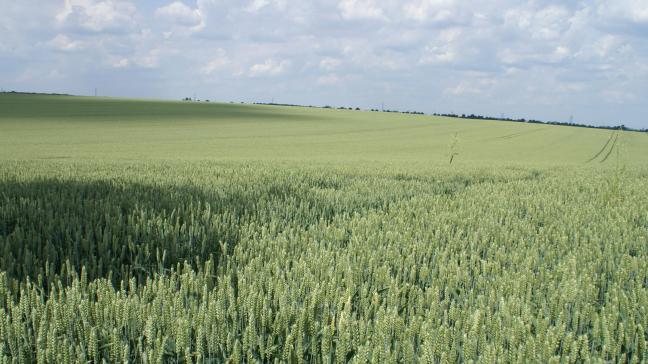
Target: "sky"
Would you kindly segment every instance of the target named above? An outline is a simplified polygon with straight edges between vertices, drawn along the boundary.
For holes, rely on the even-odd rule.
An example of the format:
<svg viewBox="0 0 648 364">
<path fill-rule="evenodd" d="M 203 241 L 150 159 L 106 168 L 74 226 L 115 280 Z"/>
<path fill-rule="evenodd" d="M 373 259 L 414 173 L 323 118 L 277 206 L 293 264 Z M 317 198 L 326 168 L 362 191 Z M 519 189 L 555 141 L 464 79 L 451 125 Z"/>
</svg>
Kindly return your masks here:
<svg viewBox="0 0 648 364">
<path fill-rule="evenodd" d="M 463 113 L 580 123 L 648 128 L 648 0 L 535 1 L 383 0 L 184 0 L 180 1 L 70 0 L 0 0 L 0 89 L 94 95 L 109 96 L 175 99 L 194 97 L 219 101 L 268 102 L 372 108 L 381 108 L 439 113 Z"/>
</svg>

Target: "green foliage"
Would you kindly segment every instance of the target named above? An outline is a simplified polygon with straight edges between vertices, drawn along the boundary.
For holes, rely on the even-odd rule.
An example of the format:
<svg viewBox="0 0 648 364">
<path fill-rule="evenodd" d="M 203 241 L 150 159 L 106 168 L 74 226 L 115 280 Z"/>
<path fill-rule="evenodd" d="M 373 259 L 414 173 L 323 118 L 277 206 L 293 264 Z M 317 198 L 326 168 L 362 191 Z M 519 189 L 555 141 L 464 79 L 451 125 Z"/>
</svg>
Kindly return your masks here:
<svg viewBox="0 0 648 364">
<path fill-rule="evenodd" d="M 623 193 L 629 196 L 610 206 L 601 193 L 606 190 L 606 179 L 591 171 L 501 169 L 497 172 L 436 170 L 409 173 L 390 169 L 298 166 L 277 168 L 272 164 L 155 163 L 155 164 L 33 163 L 6 163 L 1 170 L 0 245 L 3 249 L 0 279 L 0 357 L 9 362 L 131 361 L 164 362 L 469 362 L 521 361 L 526 362 L 646 361 L 648 256 L 645 172 L 626 172 Z"/>
</svg>

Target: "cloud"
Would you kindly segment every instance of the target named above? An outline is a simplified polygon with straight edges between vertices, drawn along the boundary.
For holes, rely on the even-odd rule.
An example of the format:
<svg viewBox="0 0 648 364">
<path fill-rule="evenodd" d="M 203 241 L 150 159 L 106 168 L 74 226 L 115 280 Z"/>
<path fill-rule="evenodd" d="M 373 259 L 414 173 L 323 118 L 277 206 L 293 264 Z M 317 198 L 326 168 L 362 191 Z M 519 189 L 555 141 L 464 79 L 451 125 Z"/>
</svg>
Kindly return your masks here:
<svg viewBox="0 0 648 364">
<path fill-rule="evenodd" d="M 459 82 L 454 86 L 446 89 L 444 93 L 453 95 L 454 96 L 477 95 L 481 95 L 487 93 L 491 88 L 497 84 L 496 80 L 486 77 L 480 77 L 473 74 L 471 78 Z"/>
<path fill-rule="evenodd" d="M 111 66 L 115 68 L 125 68 L 129 66 L 131 64 L 130 63 L 129 59 L 125 58 L 118 58 L 110 61 L 111 65 Z"/>
<path fill-rule="evenodd" d="M 572 13 L 562 6 L 550 5 L 545 7 L 539 8 L 524 6 L 507 10 L 504 16 L 505 25 L 510 27 L 521 36 L 541 40 L 555 40 L 562 36 L 570 27 L 570 20 Z"/>
<path fill-rule="evenodd" d="M 78 50 L 82 48 L 81 42 L 72 40 L 67 35 L 59 34 L 48 42 L 49 45 L 55 49 L 62 51 L 74 51 Z"/>
<path fill-rule="evenodd" d="M 270 0 L 253 0 L 245 9 L 249 12 L 256 12 L 268 5 L 270 4 Z"/>
<path fill-rule="evenodd" d="M 376 4 L 371 0 L 341 0 L 338 5 L 342 17 L 347 20 L 367 19 L 378 20 L 385 20 L 387 19 L 382 8 Z"/>
<path fill-rule="evenodd" d="M 630 102 L 635 102 L 639 99 L 633 92 L 629 92 L 625 90 L 602 90 L 601 93 L 602 99 L 606 100 L 607 103 L 612 104 L 626 104 Z"/>
<path fill-rule="evenodd" d="M 342 61 L 339 59 L 330 57 L 326 57 L 320 61 L 319 66 L 322 69 L 327 70 L 329 71 L 339 67 L 341 65 Z"/>
<path fill-rule="evenodd" d="M 210 75 L 223 70 L 227 68 L 227 67 L 231 65 L 231 61 L 228 57 L 225 50 L 221 49 L 218 49 L 215 56 L 206 64 L 202 68 L 202 72 L 206 75 Z"/>
<path fill-rule="evenodd" d="M 597 12 L 600 17 L 617 22 L 622 21 L 620 22 L 628 21 L 632 23 L 639 24 L 648 25 L 648 2 L 641 0 L 618 0 L 614 1 L 601 1 L 597 8 Z"/>
<path fill-rule="evenodd" d="M 192 28 L 197 27 L 201 27 L 203 24 L 203 17 L 201 11 L 198 9 L 193 9 L 178 0 L 165 6 L 158 8 L 155 12 L 155 16 L 161 19 L 168 21 L 177 26 Z"/>
<path fill-rule="evenodd" d="M 100 32 L 125 32 L 133 28 L 136 24 L 135 18 L 136 8 L 132 3 L 126 1 L 112 0 L 99 1 L 91 0 L 65 0 L 64 8 L 56 15 L 57 22 L 63 27 L 99 33 Z"/>
<path fill-rule="evenodd" d="M 499 60 L 506 65 L 514 65 L 522 67 L 533 66 L 541 64 L 546 65 L 559 64 L 567 60 L 572 57 L 572 52 L 566 45 L 559 45 L 558 46 L 541 48 L 527 47 L 522 46 L 515 48 L 503 48 L 498 54 Z"/>
<path fill-rule="evenodd" d="M 180 98 L 196 92 L 214 99 L 262 100 L 271 94 L 291 103 L 343 105 L 351 104 L 373 109 L 384 101 L 392 108 L 440 112 L 469 112 L 498 115 L 518 113 L 520 117 L 560 120 L 572 113 L 592 121 L 623 120 L 628 125 L 646 123 L 642 96 L 648 93 L 648 4 L 645 0 L 531 1 L 496 0 L 488 2 L 449 0 L 320 0 L 293 2 L 282 0 L 61 0 L 53 1 L 6 1 L 0 14 L 0 77 L 5 88 L 58 90 L 75 94 L 100 86 L 107 94 Z"/>
<path fill-rule="evenodd" d="M 137 53 L 128 56 L 108 54 L 105 58 L 105 61 L 109 67 L 121 69 L 133 68 L 146 69 L 153 69 L 159 67 L 159 50 L 154 49 L 145 52 Z"/>
<path fill-rule="evenodd" d="M 249 77 L 270 76 L 276 76 L 280 75 L 285 72 L 290 65 L 290 61 L 285 60 L 279 61 L 272 59 L 268 59 L 263 63 L 255 64 L 250 67 L 249 72 Z"/>
<path fill-rule="evenodd" d="M 152 49 L 145 53 L 136 55 L 133 59 L 134 63 L 139 67 L 144 68 L 159 68 L 159 57 L 160 51 L 157 49 Z"/>
<path fill-rule="evenodd" d="M 454 0 L 418 0 L 416 1 L 411 1 L 403 6 L 403 11 L 405 19 L 409 19 L 424 23 L 443 23 L 447 24 L 467 22 L 470 18 L 467 18 L 470 14 L 460 12 L 457 2 Z"/>
<path fill-rule="evenodd" d="M 318 77 L 317 82 L 318 85 L 326 85 L 328 86 L 341 84 L 342 80 L 338 75 L 334 74 L 328 74 Z"/>
<path fill-rule="evenodd" d="M 425 48 L 424 55 L 421 57 L 419 62 L 422 64 L 429 64 L 450 63 L 456 61 L 458 58 L 458 52 L 447 45 L 445 46 L 428 46 Z"/>
</svg>

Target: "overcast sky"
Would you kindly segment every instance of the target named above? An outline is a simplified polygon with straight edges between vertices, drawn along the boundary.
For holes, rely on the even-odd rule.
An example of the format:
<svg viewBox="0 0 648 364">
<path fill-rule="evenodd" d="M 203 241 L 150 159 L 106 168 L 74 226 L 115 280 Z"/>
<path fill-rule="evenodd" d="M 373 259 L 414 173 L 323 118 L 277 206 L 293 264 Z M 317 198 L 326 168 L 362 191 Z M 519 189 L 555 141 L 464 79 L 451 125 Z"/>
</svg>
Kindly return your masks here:
<svg viewBox="0 0 648 364">
<path fill-rule="evenodd" d="M 58 92 L 91 95 L 97 87 L 100 95 L 176 99 L 196 94 L 198 98 L 226 101 L 256 101 L 374 108 L 384 103 L 386 108 L 446 113 L 470 113 L 564 121 L 603 124 L 648 128 L 648 0 L 578 1 L 340 0 L 188 0 L 180 1 L 64 0 L 0 0 L 0 88 L 7 90 Z"/>
</svg>

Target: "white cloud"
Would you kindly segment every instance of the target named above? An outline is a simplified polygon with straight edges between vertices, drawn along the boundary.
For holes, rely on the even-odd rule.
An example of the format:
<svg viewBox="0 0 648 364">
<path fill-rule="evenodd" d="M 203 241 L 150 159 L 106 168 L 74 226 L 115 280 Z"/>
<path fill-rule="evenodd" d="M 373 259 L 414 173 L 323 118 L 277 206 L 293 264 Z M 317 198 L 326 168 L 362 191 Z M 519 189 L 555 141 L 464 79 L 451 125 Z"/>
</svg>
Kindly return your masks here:
<svg viewBox="0 0 648 364">
<path fill-rule="evenodd" d="M 317 82 L 318 85 L 335 85 L 339 84 L 343 81 L 342 80 L 338 75 L 334 74 L 328 74 L 318 77 Z"/>
<path fill-rule="evenodd" d="M 110 61 L 112 67 L 117 68 L 125 68 L 129 66 L 131 64 L 130 63 L 129 59 L 125 58 L 119 58 Z"/>
<path fill-rule="evenodd" d="M 136 55 L 133 59 L 134 63 L 139 67 L 146 68 L 155 68 L 159 67 L 159 55 L 160 51 L 158 49 L 154 49 L 140 55 Z"/>
<path fill-rule="evenodd" d="M 338 58 L 326 57 L 320 61 L 319 66 L 322 69 L 327 70 L 329 71 L 339 67 L 341 65 L 342 61 Z"/>
<path fill-rule="evenodd" d="M 463 29 L 458 27 L 451 27 L 453 28 L 449 28 L 441 30 L 438 37 L 440 41 L 447 43 L 455 42 L 456 41 L 460 40 L 460 39 L 463 34 Z"/>
<path fill-rule="evenodd" d="M 178 0 L 165 6 L 158 8 L 155 12 L 156 17 L 167 20 L 178 26 L 187 27 L 201 27 L 203 24 L 203 18 L 200 9 L 193 9 Z"/>
<path fill-rule="evenodd" d="M 287 5 L 287 0 L 252 0 L 249 4 L 244 10 L 251 13 L 256 13 L 265 8 L 271 6 L 284 10 Z"/>
<path fill-rule="evenodd" d="M 464 81 L 463 81 L 454 87 L 445 90 L 445 93 L 451 94 L 456 96 L 460 96 L 468 94 L 481 94 L 482 90 L 471 85 Z"/>
<path fill-rule="evenodd" d="M 249 12 L 253 12 L 253 13 L 258 11 L 270 4 L 270 0 L 253 0 L 245 9 Z"/>
<path fill-rule="evenodd" d="M 520 46 L 503 48 L 497 55 L 499 61 L 506 65 L 513 65 L 527 67 L 542 65 L 548 66 L 551 65 L 558 65 L 573 57 L 573 54 L 570 48 L 564 45 L 559 45 L 554 47 L 537 47 Z"/>
<path fill-rule="evenodd" d="M 385 20 L 387 19 L 382 8 L 376 4 L 373 0 L 341 0 L 338 4 L 338 8 L 340 11 L 343 18 L 347 20 L 364 19 Z"/>
<path fill-rule="evenodd" d="M 613 35 L 607 34 L 584 44 L 572 56 L 582 64 L 597 64 L 599 68 L 603 64 L 608 64 L 612 63 L 621 64 L 625 63 L 630 64 L 636 62 L 636 52 L 628 41 L 617 35 Z M 642 67 L 637 65 L 632 68 L 638 69 Z"/>
<path fill-rule="evenodd" d="M 153 50 L 138 52 L 129 56 L 108 54 L 105 58 L 105 64 L 111 68 L 126 69 L 133 69 L 137 68 L 142 69 L 151 69 L 159 67 L 159 59 L 160 51 L 157 49 L 151 49 Z"/>
<path fill-rule="evenodd" d="M 450 63 L 456 61 L 458 58 L 458 53 L 449 46 L 426 46 L 424 53 L 424 55 L 420 58 L 419 63 L 423 64 L 427 64 Z"/>
<path fill-rule="evenodd" d="M 625 90 L 601 90 L 601 98 L 605 100 L 607 103 L 614 104 L 625 104 L 629 102 L 633 102 L 638 100 L 638 97 L 632 92 Z"/>
<path fill-rule="evenodd" d="M 553 52 L 551 53 L 550 58 L 549 60 L 553 62 L 560 62 L 570 57 L 571 56 L 571 52 L 569 48 L 565 46 L 560 45 L 560 46 L 555 47 Z"/>
<path fill-rule="evenodd" d="M 624 42 L 618 36 L 608 35 L 602 37 L 594 43 L 592 45 L 592 49 L 595 55 L 601 58 L 605 58 L 617 51 L 621 51 L 621 48 L 625 46 Z"/>
<path fill-rule="evenodd" d="M 280 75 L 285 72 L 290 65 L 290 61 L 284 60 L 278 62 L 273 59 L 267 59 L 264 63 L 256 64 L 252 65 L 249 70 L 249 76 L 253 77 L 262 76 L 275 76 Z"/>
<path fill-rule="evenodd" d="M 226 51 L 222 49 L 218 49 L 215 53 L 217 55 L 213 58 L 206 64 L 202 68 L 202 72 L 206 75 L 210 75 L 217 72 L 221 71 L 225 69 L 231 65 L 231 61 L 227 56 Z"/>
<path fill-rule="evenodd" d="M 446 89 L 444 93 L 456 96 L 473 95 L 481 95 L 486 93 L 497 83 L 494 79 L 486 77 L 487 78 L 481 77 L 481 78 L 471 73 L 471 77 L 466 79 L 459 82 L 454 86 Z"/>
<path fill-rule="evenodd" d="M 449 22 L 459 22 L 464 21 L 458 11 L 457 5 L 455 0 L 416 0 L 408 3 L 403 6 L 403 10 L 405 18 L 414 20 L 420 22 L 442 23 Z"/>
<path fill-rule="evenodd" d="M 613 1 L 601 1 L 600 4 L 597 8 L 597 12 L 600 17 L 605 19 L 609 19 L 617 21 L 628 21 L 640 24 L 648 24 L 648 3 L 644 0 L 617 0 Z"/>
<path fill-rule="evenodd" d="M 50 46 L 58 50 L 65 51 L 73 51 L 78 50 L 82 48 L 81 42 L 72 40 L 67 35 L 59 34 L 48 42 Z"/>
<path fill-rule="evenodd" d="M 409 59 L 404 58 L 399 52 L 386 48 L 377 47 L 376 45 L 366 41 L 349 39 L 350 40 L 341 40 L 339 50 L 340 54 L 339 58 L 345 59 L 343 63 L 357 67 L 361 70 L 381 70 L 392 71 L 402 69 L 409 65 Z"/>
<path fill-rule="evenodd" d="M 504 18 L 505 24 L 513 28 L 526 36 L 540 40 L 555 40 L 564 34 L 569 28 L 571 24 L 570 21 L 572 14 L 565 8 L 561 6 L 551 5 L 546 7 L 538 9 L 532 7 L 526 6 L 510 9 L 505 12 Z"/>
<path fill-rule="evenodd" d="M 136 23 L 135 19 L 136 7 L 131 3 L 126 1 L 112 0 L 97 1 L 95 0 L 65 0 L 64 8 L 55 16 L 60 25 L 73 28 L 79 28 L 86 31 L 97 32 L 124 32 L 134 27 Z"/>
</svg>

